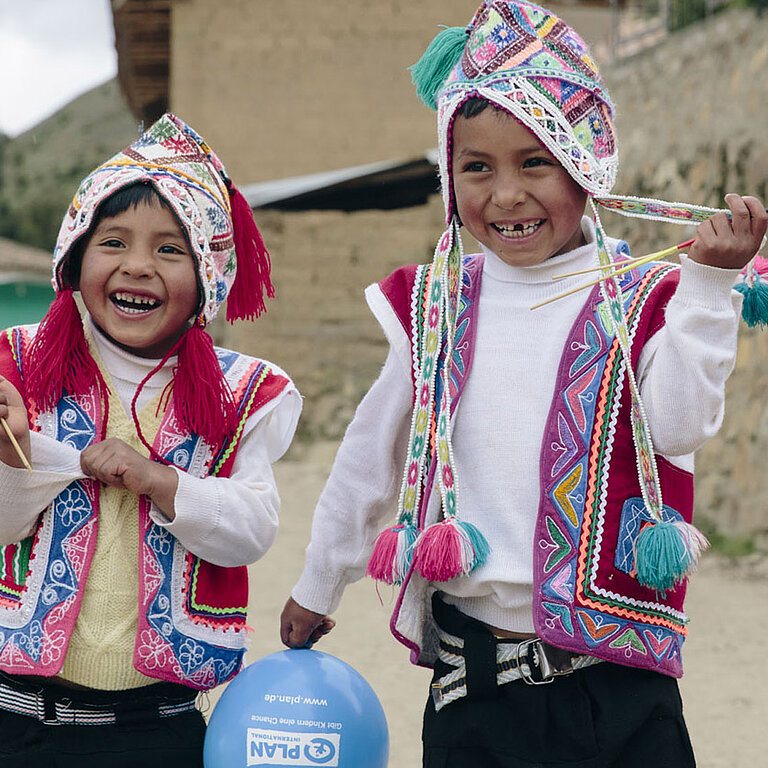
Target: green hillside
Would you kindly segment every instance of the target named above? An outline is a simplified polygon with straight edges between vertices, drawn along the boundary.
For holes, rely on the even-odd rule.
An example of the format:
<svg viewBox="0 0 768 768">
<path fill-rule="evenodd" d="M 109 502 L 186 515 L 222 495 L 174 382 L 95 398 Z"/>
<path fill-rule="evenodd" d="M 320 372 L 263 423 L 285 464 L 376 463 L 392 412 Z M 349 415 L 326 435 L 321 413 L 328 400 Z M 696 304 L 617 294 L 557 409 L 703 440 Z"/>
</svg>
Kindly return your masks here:
<svg viewBox="0 0 768 768">
<path fill-rule="evenodd" d="M 53 249 L 61 220 L 79 182 L 87 173 L 136 137 L 138 126 L 126 105 L 116 79 L 107 82 L 78 97 L 49 118 L 15 138 L 0 137 L 0 235 L 12 239 L 49 250 Z"/>
</svg>

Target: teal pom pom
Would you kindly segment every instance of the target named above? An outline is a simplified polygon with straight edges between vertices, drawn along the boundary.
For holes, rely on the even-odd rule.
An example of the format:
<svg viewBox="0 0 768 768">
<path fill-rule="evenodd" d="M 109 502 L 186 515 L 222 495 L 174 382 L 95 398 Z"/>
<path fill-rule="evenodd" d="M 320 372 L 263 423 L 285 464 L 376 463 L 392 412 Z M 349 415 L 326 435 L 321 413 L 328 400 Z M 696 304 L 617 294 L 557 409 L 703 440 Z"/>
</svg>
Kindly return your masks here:
<svg viewBox="0 0 768 768">
<path fill-rule="evenodd" d="M 490 552 L 490 548 L 488 543 L 484 536 L 476 526 L 471 523 L 463 521 L 458 521 L 457 524 L 465 535 L 469 543 L 467 558 L 469 568 L 468 572 L 484 564 Z"/>
<path fill-rule="evenodd" d="M 441 88 L 445 82 L 454 66 L 459 62 L 467 40 L 466 27 L 446 27 L 436 35 L 419 61 L 410 67 L 413 82 L 416 87 L 417 95 L 424 104 L 433 110 L 437 110 L 437 97 Z"/>
<path fill-rule="evenodd" d="M 673 588 L 695 569 L 700 552 L 708 546 L 707 540 L 695 527 L 683 522 L 658 522 L 643 528 L 635 543 L 635 562 L 638 582 L 647 587 L 654 589 L 663 596 L 669 590 Z"/>
<path fill-rule="evenodd" d="M 759 326 L 764 327 L 768 326 L 768 285 L 762 280 L 757 277 L 751 286 L 748 282 L 738 283 L 735 287 L 744 297 L 742 309 L 742 318 L 749 327 Z"/>
</svg>

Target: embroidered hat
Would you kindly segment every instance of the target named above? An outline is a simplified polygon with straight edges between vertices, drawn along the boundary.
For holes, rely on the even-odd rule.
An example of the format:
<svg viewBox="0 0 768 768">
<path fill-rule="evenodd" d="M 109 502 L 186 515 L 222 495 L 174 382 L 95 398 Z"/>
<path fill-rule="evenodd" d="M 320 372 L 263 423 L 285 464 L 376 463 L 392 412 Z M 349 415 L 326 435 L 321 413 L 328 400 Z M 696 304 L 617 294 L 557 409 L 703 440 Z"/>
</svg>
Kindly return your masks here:
<svg viewBox="0 0 768 768">
<path fill-rule="evenodd" d="M 88 233 L 100 203 L 122 188 L 140 182 L 149 183 L 172 209 L 187 236 L 195 259 L 202 296 L 198 315 L 203 325 L 212 321 L 233 287 L 238 271 L 241 278 L 227 314 L 228 320 L 257 316 L 264 311 L 264 291 L 270 296 L 274 294 L 269 277 L 269 258 L 255 224 L 249 208 L 230 180 L 221 161 L 194 130 L 175 115 L 165 114 L 129 146 L 98 167 L 82 181 L 62 222 L 54 255 L 54 289 L 58 291 L 70 287 L 66 268 L 75 244 Z M 238 227 L 249 230 L 242 242 L 235 243 Z M 236 219 L 242 212 L 242 202 L 246 207 L 246 215 L 240 220 Z M 249 249 L 246 237 L 251 234 L 253 243 Z"/>
<path fill-rule="evenodd" d="M 428 50 L 413 70 L 417 91 L 423 100 L 438 111 L 439 158 L 443 194 L 449 220 L 453 212 L 450 156 L 452 124 L 458 109 L 470 97 L 482 98 L 511 114 L 534 134 L 561 163 L 580 186 L 594 196 L 607 194 L 614 184 L 618 166 L 618 153 L 612 103 L 586 44 L 576 32 L 549 11 L 529 2 L 500 2 L 496 0 L 482 4 L 466 29 L 445 30 L 443 42 L 433 41 L 439 51 L 449 39 L 461 46 L 460 56 L 435 94 L 434 79 L 422 76 L 434 60 Z"/>
<path fill-rule="evenodd" d="M 64 218 L 53 257 L 53 285 L 57 295 L 36 334 L 29 354 L 35 359 L 27 383 L 27 395 L 42 408 L 52 408 L 64 394 L 74 395 L 96 384 L 101 391 L 103 401 L 108 405 L 108 391 L 100 371 L 90 354 L 73 294 L 78 286 L 73 284 L 73 258 L 94 224 L 100 205 L 121 189 L 139 183 L 150 184 L 175 215 L 188 240 L 195 264 L 201 300 L 191 326 L 158 366 L 158 370 L 173 353 L 179 354 L 173 382 L 174 404 L 182 424 L 215 446 L 223 442 L 235 419 L 233 396 L 220 369 L 211 339 L 203 329 L 216 316 L 223 301 L 227 298 L 227 321 L 257 317 L 265 310 L 264 298 L 275 296 L 270 277 L 270 260 L 248 204 L 231 181 L 218 157 L 193 129 L 173 114 L 165 114 L 134 142 L 94 170 L 82 181 Z"/>
<path fill-rule="evenodd" d="M 603 273 L 601 290 L 609 321 L 620 346 L 633 405 L 631 414 L 641 492 L 654 523 L 645 527 L 636 544 L 638 571 L 647 574 L 644 583 L 661 591 L 671 588 L 695 566 L 696 558 L 707 541 L 690 525 L 671 522 L 665 513 L 650 432 L 630 360 L 630 339 L 625 321 L 621 287 L 609 271 L 613 265 L 596 205 L 630 216 L 682 224 L 698 224 L 720 210 L 658 200 L 610 195 L 618 168 L 618 147 L 611 100 L 585 43 L 578 34 L 554 14 L 526 0 L 485 0 L 466 27 L 446 28 L 436 36 L 421 59 L 411 69 L 419 98 L 438 113 L 439 167 L 448 228 L 439 240 L 431 267 L 423 327 L 412 341 L 423 351 L 423 360 L 415 369 L 415 397 L 409 442 L 396 523 L 377 537 L 367 571 L 372 577 L 390 583 L 402 583 L 412 568 L 431 581 L 444 581 L 472 571 L 486 560 L 490 548 L 481 531 L 460 519 L 455 465 L 451 443 L 451 393 L 445 361 L 450 359 L 461 297 L 463 251 L 453 189 L 451 163 L 453 122 L 463 103 L 477 97 L 513 116 L 532 132 L 588 194 L 596 225 L 596 250 Z M 441 498 L 443 520 L 420 529 L 424 479 L 431 462 Z"/>
</svg>

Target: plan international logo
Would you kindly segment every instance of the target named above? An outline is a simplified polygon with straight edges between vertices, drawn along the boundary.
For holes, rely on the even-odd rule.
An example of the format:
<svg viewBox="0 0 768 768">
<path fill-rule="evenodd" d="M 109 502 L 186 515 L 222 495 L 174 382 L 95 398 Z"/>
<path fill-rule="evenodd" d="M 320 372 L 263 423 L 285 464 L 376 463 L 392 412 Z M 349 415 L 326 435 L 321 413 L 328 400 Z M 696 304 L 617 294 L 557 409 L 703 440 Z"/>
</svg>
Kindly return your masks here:
<svg viewBox="0 0 768 768">
<path fill-rule="evenodd" d="M 338 766 L 340 742 L 340 734 L 312 733 L 301 733 L 248 728 L 247 733 L 247 766 L 261 765 L 298 766 L 325 766 L 332 768 Z"/>
</svg>

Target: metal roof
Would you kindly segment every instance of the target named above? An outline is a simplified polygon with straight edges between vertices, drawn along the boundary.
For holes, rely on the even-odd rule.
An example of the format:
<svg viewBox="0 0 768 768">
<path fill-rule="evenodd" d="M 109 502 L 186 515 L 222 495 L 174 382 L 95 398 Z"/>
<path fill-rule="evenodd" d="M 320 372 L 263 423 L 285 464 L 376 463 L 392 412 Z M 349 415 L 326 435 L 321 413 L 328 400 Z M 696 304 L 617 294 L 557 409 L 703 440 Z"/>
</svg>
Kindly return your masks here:
<svg viewBox="0 0 768 768">
<path fill-rule="evenodd" d="M 0 283 L 16 282 L 17 281 L 46 282 L 51 279 L 52 271 L 52 255 L 45 250 L 26 245 L 4 238 L 0 237 Z"/>
<path fill-rule="evenodd" d="M 438 192 L 437 150 L 432 148 L 419 157 L 404 160 L 379 162 L 266 182 L 240 185 L 240 190 L 252 208 L 268 208 L 286 210 L 332 209 L 350 211 L 366 209 L 391 209 L 425 204 L 429 196 Z"/>
</svg>

